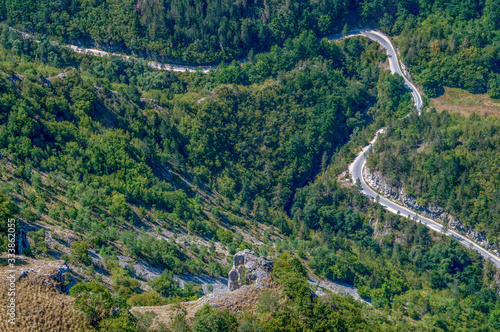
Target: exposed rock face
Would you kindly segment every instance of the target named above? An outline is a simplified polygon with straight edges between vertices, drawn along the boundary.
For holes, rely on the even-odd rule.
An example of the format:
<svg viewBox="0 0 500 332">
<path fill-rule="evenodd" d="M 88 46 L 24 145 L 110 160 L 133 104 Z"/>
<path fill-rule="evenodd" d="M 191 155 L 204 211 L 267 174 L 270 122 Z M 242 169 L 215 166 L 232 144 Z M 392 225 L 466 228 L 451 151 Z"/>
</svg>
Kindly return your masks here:
<svg viewBox="0 0 500 332">
<path fill-rule="evenodd" d="M 308 281 L 311 286 L 312 291 L 314 292 L 316 296 L 323 296 L 327 295 L 326 290 L 335 294 L 341 294 L 348 295 L 352 297 L 356 300 L 367 303 L 371 306 L 370 300 L 367 301 L 360 297 L 357 288 L 351 285 L 336 281 L 332 281 L 328 279 L 316 279 L 312 277 L 308 277 Z"/>
<path fill-rule="evenodd" d="M 273 262 L 256 256 L 254 252 L 248 249 L 246 249 L 235 254 L 234 257 L 233 267 L 229 273 L 228 278 L 228 285 L 229 291 L 233 291 L 239 288 L 244 284 L 259 283 L 264 281 L 270 279 L 273 266 Z"/>
<path fill-rule="evenodd" d="M 228 279 L 221 277 L 214 277 L 203 274 L 199 275 L 186 273 L 178 276 L 174 276 L 174 279 L 183 290 L 184 290 L 186 282 L 197 283 L 195 284 L 201 285 L 204 295 L 211 293 L 223 293 L 228 292 Z"/>
<path fill-rule="evenodd" d="M 61 260 L 53 261 L 33 259 L 25 256 L 16 256 L 16 264 L 14 268 L 10 268 L 9 266 L 0 267 L 0 280 L 6 280 L 5 276 L 14 273 L 16 280 L 26 279 L 27 280 L 37 280 L 47 285 L 49 284 L 54 286 L 61 292 L 67 292 L 71 286 L 76 282 L 71 276 L 71 283 L 67 284 L 67 280 L 65 280 L 65 274 L 71 271 L 70 270 L 65 261 Z M 3 255 L 0 258 L 4 258 L 7 256 Z"/>
<path fill-rule="evenodd" d="M 193 321 L 196 312 L 205 305 L 213 306 L 222 310 L 227 310 L 233 313 L 239 313 L 255 309 L 263 291 L 273 287 L 273 285 L 270 274 L 273 268 L 273 262 L 262 258 L 257 257 L 253 251 L 246 249 L 235 254 L 234 256 L 232 269 L 229 273 L 229 277 L 227 284 L 229 292 L 212 292 L 195 301 L 191 301 L 182 303 L 182 310 L 184 310 L 185 319 L 189 322 Z M 145 313 L 152 310 L 156 315 L 155 321 L 170 325 L 172 322 L 172 318 L 181 313 L 178 304 L 171 304 L 163 306 L 141 307 L 135 307 L 131 308 L 131 313 Z M 189 281 L 196 282 L 196 276 L 192 275 Z M 179 278 L 187 275 L 180 275 Z"/>
<path fill-rule="evenodd" d="M 25 278 L 30 279 L 34 278 L 42 280 L 44 284 L 51 284 L 57 288 L 60 292 L 64 293 L 68 293 L 70 288 L 77 282 L 70 275 L 70 280 L 71 280 L 69 284 L 65 284 L 64 275 L 70 271 L 69 267 L 66 265 L 65 261 L 52 261 L 45 263 L 45 266 L 38 268 L 21 268 L 20 270 L 19 279 Z"/>
<path fill-rule="evenodd" d="M 163 270 L 155 267 L 147 263 L 140 261 L 136 261 L 129 257 L 121 255 L 117 255 L 118 263 L 121 267 L 125 268 L 131 263 L 134 270 L 134 275 L 151 280 L 161 275 Z"/>
<path fill-rule="evenodd" d="M 380 172 L 372 172 L 365 166 L 363 170 L 363 176 L 368 185 L 380 193 L 384 196 L 389 198 L 394 201 L 399 203 L 408 208 L 418 212 L 419 214 L 438 221 L 446 225 L 448 228 L 464 234 L 469 238 L 473 240 L 496 255 L 500 255 L 500 251 L 498 247 L 495 243 L 489 242 L 484 234 L 474 231 L 469 227 L 462 224 L 452 215 L 443 208 L 439 206 L 432 204 L 422 207 L 413 196 L 407 195 L 401 186 L 395 187 L 389 185 Z"/>
<path fill-rule="evenodd" d="M 19 235 L 17 241 L 17 254 L 23 254 L 24 250 L 30 246 L 27 236 L 27 233 L 25 229 L 23 228 L 21 228 L 19 232 Z"/>
</svg>

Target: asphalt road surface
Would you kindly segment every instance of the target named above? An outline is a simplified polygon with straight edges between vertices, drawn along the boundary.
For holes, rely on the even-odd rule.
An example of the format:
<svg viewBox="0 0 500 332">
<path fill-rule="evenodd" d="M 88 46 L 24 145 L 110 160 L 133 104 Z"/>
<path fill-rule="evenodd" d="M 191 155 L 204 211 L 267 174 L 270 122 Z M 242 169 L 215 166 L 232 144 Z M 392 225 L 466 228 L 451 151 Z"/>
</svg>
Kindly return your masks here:
<svg viewBox="0 0 500 332">
<path fill-rule="evenodd" d="M 438 232 L 443 232 L 443 225 L 431 219 L 419 215 L 415 212 L 392 201 L 380 195 L 368 186 L 362 175 L 363 166 L 365 166 L 367 153 L 378 137 L 380 135 L 384 133 L 384 129 L 380 129 L 377 133 L 375 138 L 363 150 L 349 167 L 349 171 L 355 184 L 360 179 L 362 191 L 365 195 L 373 199 L 379 196 L 379 203 L 386 209 L 396 214 L 399 212 L 401 216 L 410 217 L 424 224 L 428 227 Z M 381 44 L 387 51 L 389 58 L 391 72 L 403 76 L 406 86 L 412 94 L 417 110 L 420 114 L 422 106 L 422 99 L 420 94 L 413 84 L 406 79 L 403 74 L 399 63 L 397 54 L 389 38 L 380 32 L 372 30 L 357 30 L 350 33 L 347 37 L 357 35 L 361 35 Z M 465 246 L 475 250 L 498 267 L 500 267 L 500 258 L 491 253 L 472 241 L 466 237 L 452 230 L 447 230 L 445 235 L 451 236 Z"/>
</svg>

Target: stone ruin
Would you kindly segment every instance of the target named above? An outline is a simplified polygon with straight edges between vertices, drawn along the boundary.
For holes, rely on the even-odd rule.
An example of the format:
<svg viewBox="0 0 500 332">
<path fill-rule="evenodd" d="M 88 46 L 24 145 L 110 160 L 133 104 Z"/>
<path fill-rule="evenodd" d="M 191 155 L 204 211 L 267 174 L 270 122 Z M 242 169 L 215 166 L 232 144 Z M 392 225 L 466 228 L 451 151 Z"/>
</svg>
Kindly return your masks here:
<svg viewBox="0 0 500 332">
<path fill-rule="evenodd" d="M 235 254 L 234 257 L 233 266 L 228 276 L 228 286 L 230 292 L 238 289 L 243 285 L 248 284 L 260 283 L 271 278 L 271 274 L 273 267 L 273 262 L 263 258 L 257 257 L 254 252 L 248 249 L 246 249 Z"/>
</svg>

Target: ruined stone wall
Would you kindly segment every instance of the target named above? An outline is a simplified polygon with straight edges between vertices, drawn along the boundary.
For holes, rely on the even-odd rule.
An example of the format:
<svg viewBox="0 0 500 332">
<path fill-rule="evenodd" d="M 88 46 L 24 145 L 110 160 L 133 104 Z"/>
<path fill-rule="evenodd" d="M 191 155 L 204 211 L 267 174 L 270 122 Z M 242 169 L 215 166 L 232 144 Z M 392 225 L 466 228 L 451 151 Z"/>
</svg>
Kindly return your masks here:
<svg viewBox="0 0 500 332">
<path fill-rule="evenodd" d="M 256 256 L 254 252 L 248 249 L 239 252 L 234 255 L 233 266 L 228 276 L 228 285 L 229 291 L 233 291 L 246 284 L 259 283 L 270 279 L 273 266 L 273 262 L 269 260 Z"/>
</svg>

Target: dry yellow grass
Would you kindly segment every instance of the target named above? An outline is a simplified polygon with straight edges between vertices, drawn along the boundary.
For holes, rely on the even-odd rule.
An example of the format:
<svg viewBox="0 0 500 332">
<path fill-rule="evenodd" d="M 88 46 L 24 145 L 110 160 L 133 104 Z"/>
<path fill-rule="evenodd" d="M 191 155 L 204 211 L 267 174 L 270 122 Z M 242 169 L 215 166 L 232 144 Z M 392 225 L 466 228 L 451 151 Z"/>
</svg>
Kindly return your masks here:
<svg viewBox="0 0 500 332">
<path fill-rule="evenodd" d="M 25 332 L 38 332 L 95 331 L 87 321 L 83 314 L 73 308 L 73 301 L 69 295 L 61 294 L 54 286 L 38 278 L 28 278 L 19 279 L 16 283 L 16 315 L 15 324 L 9 323 L 6 308 L 9 298 L 5 289 L 6 283 L 0 284 L 0 301 L 2 309 L 0 313 L 0 331 Z"/>
<path fill-rule="evenodd" d="M 0 331 L 4 332 L 38 332 L 95 331 L 82 313 L 74 309 L 72 297 L 59 291 L 59 282 L 53 278 L 60 272 L 59 268 L 63 265 L 65 261 L 55 261 L 37 260 L 22 256 L 16 256 L 16 265 L 13 269 L 16 277 L 15 286 L 15 295 L 16 313 L 15 324 L 8 323 L 7 306 L 11 298 L 8 293 L 9 282 L 7 278 L 10 269 L 7 265 L 6 255 L 0 255 Z M 28 271 L 24 277 L 20 278 L 22 272 Z"/>
<path fill-rule="evenodd" d="M 452 113 L 459 113 L 465 116 L 469 116 L 474 113 L 481 115 L 487 114 L 490 115 L 500 115 L 500 100 L 491 99 L 490 97 L 484 94 L 472 94 L 465 90 L 445 87 L 445 93 L 440 97 L 431 99 L 434 107 L 439 111 L 448 111 Z"/>
</svg>

